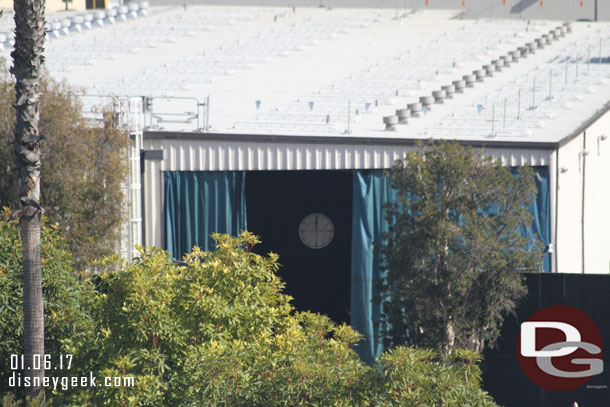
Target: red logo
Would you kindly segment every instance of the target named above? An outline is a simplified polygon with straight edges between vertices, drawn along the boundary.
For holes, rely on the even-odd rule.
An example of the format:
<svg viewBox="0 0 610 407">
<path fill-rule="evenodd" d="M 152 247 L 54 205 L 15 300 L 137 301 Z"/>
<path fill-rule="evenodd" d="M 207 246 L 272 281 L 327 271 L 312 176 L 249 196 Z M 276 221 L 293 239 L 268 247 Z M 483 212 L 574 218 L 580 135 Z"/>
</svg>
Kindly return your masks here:
<svg viewBox="0 0 610 407">
<path fill-rule="evenodd" d="M 581 386 L 593 376 L 603 372 L 602 349 L 602 340 L 601 335 L 595 323 L 588 315 L 576 308 L 568 306 L 551 306 L 542 309 L 533 314 L 526 322 L 522 323 L 519 337 L 517 343 L 517 354 L 520 365 L 525 374 L 536 384 L 548 390 L 559 391 L 571 390 Z"/>
</svg>

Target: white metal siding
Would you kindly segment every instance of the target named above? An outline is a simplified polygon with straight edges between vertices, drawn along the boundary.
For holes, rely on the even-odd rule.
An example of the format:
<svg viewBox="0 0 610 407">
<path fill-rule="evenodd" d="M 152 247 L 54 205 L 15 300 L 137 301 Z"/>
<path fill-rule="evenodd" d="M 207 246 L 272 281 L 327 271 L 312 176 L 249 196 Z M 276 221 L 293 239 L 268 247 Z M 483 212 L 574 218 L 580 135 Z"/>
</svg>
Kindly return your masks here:
<svg viewBox="0 0 610 407">
<path fill-rule="evenodd" d="M 583 133 L 561 147 L 559 151 L 558 209 L 557 235 L 557 266 L 559 272 L 572 273 L 583 273 L 582 233 L 584 227 L 584 273 L 609 273 L 610 264 L 610 189 L 608 183 L 608 174 L 610 174 L 610 140 L 601 140 L 600 135 L 609 135 L 610 121 L 610 111 L 602 117 L 586 130 L 586 138 Z M 582 202 L 583 170 L 585 168 L 584 224 L 582 220 L 583 200 Z M 583 151 L 588 152 L 583 159 Z"/>
<path fill-rule="evenodd" d="M 396 160 L 403 157 L 405 153 L 414 150 L 413 146 L 330 144 L 318 144 L 235 142 L 196 140 L 145 140 L 145 149 L 163 149 L 165 153 L 162 170 L 197 171 L 209 171 L 244 170 L 248 171 L 265 170 L 322 170 L 390 168 Z M 504 164 L 509 166 L 534 165 L 548 165 L 550 150 L 523 149 L 487 149 L 486 151 L 495 158 L 501 158 Z"/>
<path fill-rule="evenodd" d="M 581 250 L 581 241 L 580 237 L 581 229 L 581 208 L 582 162 L 579 154 L 582 149 L 582 134 L 559 148 L 559 171 L 557 185 L 557 240 L 556 244 L 557 258 L 557 271 L 564 273 L 582 273 Z"/>
</svg>

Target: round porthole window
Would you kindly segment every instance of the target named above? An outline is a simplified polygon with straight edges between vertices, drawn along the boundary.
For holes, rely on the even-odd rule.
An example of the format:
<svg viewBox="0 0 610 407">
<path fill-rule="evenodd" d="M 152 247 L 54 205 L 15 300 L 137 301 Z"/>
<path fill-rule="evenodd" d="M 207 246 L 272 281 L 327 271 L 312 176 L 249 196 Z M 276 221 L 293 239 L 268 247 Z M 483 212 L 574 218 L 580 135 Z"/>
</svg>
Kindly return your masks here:
<svg viewBox="0 0 610 407">
<path fill-rule="evenodd" d="M 332 241 L 334 234 L 334 227 L 332 222 L 326 215 L 315 213 L 307 216 L 302 220 L 299 226 L 299 235 L 302 242 L 308 247 L 315 249 L 320 249 L 325 247 Z"/>
</svg>

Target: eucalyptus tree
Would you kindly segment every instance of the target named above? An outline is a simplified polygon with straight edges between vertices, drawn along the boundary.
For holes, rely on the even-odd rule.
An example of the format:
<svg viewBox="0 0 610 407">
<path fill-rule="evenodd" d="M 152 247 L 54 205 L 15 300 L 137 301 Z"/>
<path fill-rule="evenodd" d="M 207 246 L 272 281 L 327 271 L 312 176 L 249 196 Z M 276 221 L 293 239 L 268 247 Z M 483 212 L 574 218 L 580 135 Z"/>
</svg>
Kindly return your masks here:
<svg viewBox="0 0 610 407">
<path fill-rule="evenodd" d="M 513 310 L 526 291 L 520 271 L 539 271 L 542 260 L 542 246 L 521 235 L 520 231 L 530 226 L 533 219 L 527 208 L 536 195 L 536 186 L 531 167 L 521 167 L 516 178 L 506 167 L 477 151 L 454 142 L 437 142 L 429 141 L 394 165 L 391 171 L 391 182 L 398 193 L 400 202 L 387 207 L 386 214 L 391 222 L 382 250 L 387 273 L 382 284 L 387 346 L 405 343 L 432 348 L 445 355 L 459 347 L 478 352 L 497 339 L 504 315 Z"/>
</svg>

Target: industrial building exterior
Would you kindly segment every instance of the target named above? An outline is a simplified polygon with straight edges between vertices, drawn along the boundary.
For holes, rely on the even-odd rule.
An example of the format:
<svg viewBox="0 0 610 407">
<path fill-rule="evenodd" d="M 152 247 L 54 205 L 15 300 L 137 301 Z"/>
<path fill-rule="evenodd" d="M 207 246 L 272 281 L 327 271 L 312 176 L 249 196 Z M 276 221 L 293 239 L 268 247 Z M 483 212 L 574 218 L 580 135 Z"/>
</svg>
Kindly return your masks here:
<svg viewBox="0 0 610 407">
<path fill-rule="evenodd" d="M 115 97 L 122 101 L 122 120 L 128 124 L 134 142 L 130 152 L 129 219 L 123 250 L 126 258 L 134 256 L 134 243 L 166 248 L 177 260 L 194 245 L 210 248 L 209 232 L 237 233 L 246 228 L 262 237 L 262 250 L 280 253 L 281 273 L 298 307 L 330 314 L 335 320 L 349 322 L 367 337 L 369 358 L 381 352 L 378 329 L 379 306 L 372 303 L 379 266 L 374 248 L 384 229 L 383 204 L 392 200 L 391 187 L 382 173 L 416 147 L 417 139 L 457 140 L 499 160 L 508 167 L 533 166 L 537 174 L 538 195 L 530 210 L 535 218 L 530 231 L 544 243 L 547 255 L 539 270 L 554 273 L 608 273 L 610 269 L 610 191 L 606 177 L 610 172 L 610 83 L 610 27 L 609 23 L 459 20 L 454 10 L 410 11 L 396 15 L 394 10 L 194 7 L 188 9 L 135 9 L 121 18 L 94 17 L 90 27 L 55 32 L 46 53 L 50 74 L 84 88 L 84 109 Z"/>
</svg>

